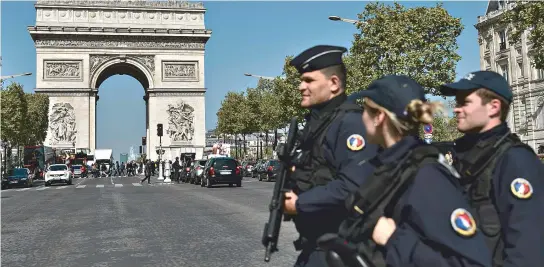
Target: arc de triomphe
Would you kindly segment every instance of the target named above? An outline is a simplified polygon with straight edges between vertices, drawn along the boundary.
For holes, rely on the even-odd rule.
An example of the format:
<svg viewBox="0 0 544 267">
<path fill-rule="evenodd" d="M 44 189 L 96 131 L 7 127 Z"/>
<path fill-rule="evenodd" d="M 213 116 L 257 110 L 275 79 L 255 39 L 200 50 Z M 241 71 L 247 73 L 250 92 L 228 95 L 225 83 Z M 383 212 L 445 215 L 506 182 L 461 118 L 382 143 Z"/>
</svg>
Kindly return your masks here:
<svg viewBox="0 0 544 267">
<path fill-rule="evenodd" d="M 110 76 L 118 74 L 130 75 L 139 81 L 145 89 L 147 142 L 146 153 L 150 159 L 157 159 L 159 144 L 156 128 L 158 123 L 163 123 L 162 147 L 166 150 L 163 159 L 174 158 L 182 153 L 194 153 L 201 159 L 205 145 L 205 102 L 204 67 L 205 45 L 212 32 L 205 28 L 204 19 L 205 10 L 202 3 L 174 1 L 110 0 L 37 0 L 36 5 L 36 25 L 27 28 L 34 41 L 37 55 L 36 92 L 48 95 L 50 100 L 49 115 L 49 128 L 45 145 L 58 148 L 89 148 L 93 152 L 96 148 L 96 107 L 100 84 Z M 125 118 L 132 120 L 141 118 Z"/>
</svg>

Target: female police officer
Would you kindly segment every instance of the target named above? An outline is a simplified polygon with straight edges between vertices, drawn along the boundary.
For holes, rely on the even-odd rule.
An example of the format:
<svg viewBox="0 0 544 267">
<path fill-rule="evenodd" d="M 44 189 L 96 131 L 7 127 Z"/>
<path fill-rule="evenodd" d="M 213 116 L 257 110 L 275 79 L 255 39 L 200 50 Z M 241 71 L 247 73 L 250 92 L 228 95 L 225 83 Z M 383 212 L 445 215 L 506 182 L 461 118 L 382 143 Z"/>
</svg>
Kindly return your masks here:
<svg viewBox="0 0 544 267">
<path fill-rule="evenodd" d="M 435 112 L 439 104 L 426 102 L 423 88 L 409 77 L 390 75 L 375 81 L 365 90 L 358 93 L 358 97 L 363 98 L 364 111 L 362 119 L 367 131 L 367 142 L 380 145 L 383 149 L 377 156 L 370 161 L 376 168 L 373 175 L 366 180 L 359 189 L 346 200 L 346 206 L 351 214 L 342 224 L 336 241 L 342 240 L 331 247 L 325 235 L 319 242 L 321 247 L 329 251 L 327 260 L 331 266 L 363 266 L 360 259 L 377 266 L 491 266 L 491 258 L 483 237 L 477 230 L 469 205 L 463 196 L 455 176 L 459 176 L 446 162 L 444 157 L 433 146 L 424 144 L 417 136 L 421 123 L 431 123 Z M 334 264 L 334 252 L 342 258 L 343 265 Z M 346 255 L 346 246 L 352 250 Z M 357 258 L 358 264 L 351 258 Z M 337 248 L 338 244 L 344 248 Z"/>
</svg>

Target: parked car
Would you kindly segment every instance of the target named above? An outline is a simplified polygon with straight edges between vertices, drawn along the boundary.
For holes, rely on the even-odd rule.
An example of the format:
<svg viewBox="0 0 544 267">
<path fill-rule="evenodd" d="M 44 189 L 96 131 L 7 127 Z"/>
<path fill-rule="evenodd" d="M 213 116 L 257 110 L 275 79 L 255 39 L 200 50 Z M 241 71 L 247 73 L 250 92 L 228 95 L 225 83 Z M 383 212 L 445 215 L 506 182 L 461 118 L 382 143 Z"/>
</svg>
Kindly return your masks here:
<svg viewBox="0 0 544 267">
<path fill-rule="evenodd" d="M 7 177 L 7 181 L 6 185 L 8 189 L 9 188 L 13 186 L 17 186 L 32 187 L 33 185 L 33 176 L 28 168 L 14 168 L 11 172 Z"/>
<path fill-rule="evenodd" d="M 52 164 L 54 165 L 50 165 L 46 173 L 45 178 L 45 186 L 50 186 L 51 184 L 58 183 L 64 183 L 68 185 L 71 185 L 73 180 L 73 175 L 68 166 L 69 165 L 63 164 Z"/>
<path fill-rule="evenodd" d="M 203 178 L 200 184 L 203 188 L 205 186 L 209 188 L 216 184 L 229 184 L 229 186 L 237 185 L 237 187 L 241 187 L 242 181 L 241 167 L 238 163 L 234 158 L 226 157 L 218 157 L 216 158 L 212 158 L 208 160 L 204 169 L 204 173 Z"/>
<path fill-rule="evenodd" d="M 259 181 L 264 181 L 262 180 L 270 181 L 275 180 L 279 171 L 280 167 L 280 162 L 277 160 L 268 160 L 264 165 L 263 170 L 260 174 L 259 177 Z"/>
</svg>

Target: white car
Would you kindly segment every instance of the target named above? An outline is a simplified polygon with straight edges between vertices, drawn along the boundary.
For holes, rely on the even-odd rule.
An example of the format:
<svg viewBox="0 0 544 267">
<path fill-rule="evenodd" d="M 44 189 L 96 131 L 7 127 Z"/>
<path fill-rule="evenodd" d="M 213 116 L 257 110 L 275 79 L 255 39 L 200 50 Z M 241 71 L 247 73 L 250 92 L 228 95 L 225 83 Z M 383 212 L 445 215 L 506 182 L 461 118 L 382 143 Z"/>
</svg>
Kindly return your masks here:
<svg viewBox="0 0 544 267">
<path fill-rule="evenodd" d="M 54 183 L 65 183 L 69 185 L 73 184 L 72 183 L 73 175 L 69 167 L 65 164 L 54 164 L 49 166 L 45 175 L 45 186 L 49 186 Z"/>
</svg>

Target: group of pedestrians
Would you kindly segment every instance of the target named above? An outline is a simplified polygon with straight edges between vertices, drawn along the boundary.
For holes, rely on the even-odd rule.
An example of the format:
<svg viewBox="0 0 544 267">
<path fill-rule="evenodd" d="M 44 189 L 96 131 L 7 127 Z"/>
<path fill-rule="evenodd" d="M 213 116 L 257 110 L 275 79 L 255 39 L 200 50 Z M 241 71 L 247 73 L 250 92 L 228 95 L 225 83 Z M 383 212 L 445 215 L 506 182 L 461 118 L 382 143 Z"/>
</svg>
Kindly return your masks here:
<svg viewBox="0 0 544 267">
<path fill-rule="evenodd" d="M 506 121 L 513 95 L 508 83 L 500 74 L 490 71 L 475 71 L 454 83 L 443 85 L 440 89 L 444 95 L 455 97 L 457 128 L 464 136 L 455 141 L 454 152 L 445 156 L 435 147 L 420 140 L 418 133 L 423 124 L 432 123 L 434 114 L 441 108 L 441 104 L 426 101 L 424 88 L 409 76 L 392 74 L 381 77 L 349 98 L 345 93 L 347 74 L 341 55 L 348 49 L 335 46 L 316 46 L 301 53 L 290 62 L 300 73 L 301 106 L 309 110 L 293 162 L 287 162 L 291 177 L 295 182 L 293 189 L 285 194 L 284 212 L 291 217 L 300 236 L 294 243 L 300 254 L 294 266 L 364 266 L 363 261 L 378 266 L 544 266 L 544 199 L 540 193 L 544 188 L 544 168 L 534 151 L 509 130 Z"/>
</svg>

